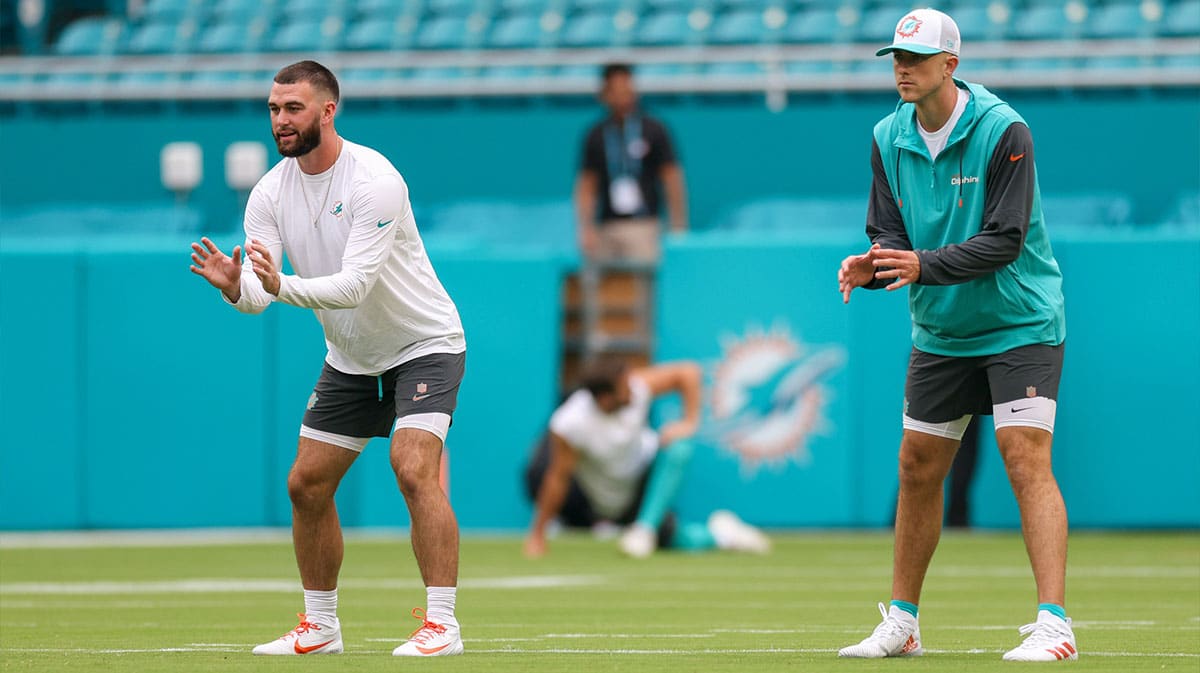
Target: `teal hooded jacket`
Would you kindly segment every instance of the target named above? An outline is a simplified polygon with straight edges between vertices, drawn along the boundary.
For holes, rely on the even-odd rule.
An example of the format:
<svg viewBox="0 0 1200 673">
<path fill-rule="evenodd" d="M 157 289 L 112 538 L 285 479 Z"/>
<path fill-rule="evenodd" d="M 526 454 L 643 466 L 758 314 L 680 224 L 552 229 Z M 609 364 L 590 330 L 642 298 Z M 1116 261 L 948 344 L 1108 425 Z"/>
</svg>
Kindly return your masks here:
<svg viewBox="0 0 1200 673">
<path fill-rule="evenodd" d="M 868 209 L 867 235 L 884 248 L 915 250 L 920 262 L 920 278 L 910 287 L 909 302 L 913 323 L 912 342 L 919 350 L 943 356 L 968 357 L 990 355 L 1033 344 L 1059 345 L 1066 337 L 1061 271 L 1053 255 L 1043 219 L 1031 135 L 1023 119 L 1009 105 L 983 87 L 956 79 L 954 84 L 971 94 L 965 110 L 935 161 L 918 131 L 914 104 L 901 102 L 895 111 L 875 125 L 872 163 L 874 176 Z M 875 281 L 867 287 L 883 287 L 891 281 Z"/>
</svg>

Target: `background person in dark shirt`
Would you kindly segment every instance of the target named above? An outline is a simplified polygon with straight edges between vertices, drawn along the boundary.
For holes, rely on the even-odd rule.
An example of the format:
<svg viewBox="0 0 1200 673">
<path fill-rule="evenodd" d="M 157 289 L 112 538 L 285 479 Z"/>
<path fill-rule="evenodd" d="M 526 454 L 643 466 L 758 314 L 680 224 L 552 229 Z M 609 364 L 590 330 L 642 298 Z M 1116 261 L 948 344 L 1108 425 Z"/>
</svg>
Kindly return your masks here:
<svg viewBox="0 0 1200 673">
<path fill-rule="evenodd" d="M 661 206 L 660 186 L 665 191 L 671 230 L 682 231 L 687 228 L 686 192 L 683 173 L 677 159 L 675 150 L 664 124 L 640 111 L 631 65 L 611 63 L 603 68 L 600 97 L 610 114 L 590 129 L 585 138 L 580 171 L 576 182 L 574 197 L 582 251 L 589 260 L 604 261 L 629 260 L 653 263 L 659 259 L 660 243 L 659 217 Z"/>
</svg>

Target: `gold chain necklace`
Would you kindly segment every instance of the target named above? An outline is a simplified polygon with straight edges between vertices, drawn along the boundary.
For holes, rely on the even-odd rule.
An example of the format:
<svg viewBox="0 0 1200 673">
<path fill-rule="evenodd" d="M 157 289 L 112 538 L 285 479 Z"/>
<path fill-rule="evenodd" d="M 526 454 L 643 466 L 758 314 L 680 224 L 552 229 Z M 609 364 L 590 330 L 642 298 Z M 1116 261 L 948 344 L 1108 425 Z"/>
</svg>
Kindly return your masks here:
<svg viewBox="0 0 1200 673">
<path fill-rule="evenodd" d="M 338 149 L 334 164 L 331 168 L 327 185 L 319 207 L 315 214 L 311 206 L 307 192 L 307 187 L 304 185 L 303 178 L 301 182 L 302 193 L 309 216 L 312 217 L 312 225 L 315 229 L 327 203 L 336 172 L 338 162 L 343 143 L 342 139 L 339 136 L 338 143 Z"/>
</svg>

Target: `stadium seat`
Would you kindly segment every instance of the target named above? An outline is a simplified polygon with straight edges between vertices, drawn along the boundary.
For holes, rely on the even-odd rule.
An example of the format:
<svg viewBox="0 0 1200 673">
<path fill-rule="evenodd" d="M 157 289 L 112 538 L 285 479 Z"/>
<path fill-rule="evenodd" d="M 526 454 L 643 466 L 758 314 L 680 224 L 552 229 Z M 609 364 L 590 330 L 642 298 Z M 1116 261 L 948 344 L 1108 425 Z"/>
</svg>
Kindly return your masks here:
<svg viewBox="0 0 1200 673">
<path fill-rule="evenodd" d="M 607 12 L 595 12 L 572 17 L 566 21 L 560 41 L 563 46 L 572 47 L 592 47 L 609 46 L 615 42 L 617 31 L 614 19 L 614 15 Z"/>
<path fill-rule="evenodd" d="M 194 47 L 194 52 L 210 54 L 254 52 L 258 51 L 261 46 L 266 24 L 264 19 L 257 18 L 249 20 L 234 20 L 229 22 L 210 25 L 200 36 Z"/>
<path fill-rule="evenodd" d="M 327 52 L 337 49 L 342 35 L 342 21 L 336 17 L 328 17 L 323 20 L 305 20 L 284 25 L 270 38 L 270 50 L 280 52 L 299 52 L 312 51 Z"/>
<path fill-rule="evenodd" d="M 1086 37 L 1105 39 L 1134 38 L 1152 34 L 1160 17 L 1148 18 L 1143 11 L 1143 3 L 1139 0 L 1125 0 L 1127 1 L 1110 4 L 1095 8 L 1091 13 L 1085 32 Z"/>
<path fill-rule="evenodd" d="M 951 8 L 948 12 L 954 19 L 959 28 L 961 39 L 965 42 L 971 42 L 998 39 L 1002 37 L 1012 11 L 1004 3 L 991 3 L 987 5 L 977 4 L 969 4 Z"/>
<path fill-rule="evenodd" d="M 171 21 L 163 23 L 144 24 L 133 29 L 122 50 L 126 54 L 139 55 L 167 54 L 187 51 L 195 37 L 197 23 L 189 18 L 179 22 Z"/>
<path fill-rule="evenodd" d="M 377 50 L 404 49 L 410 47 L 417 21 L 413 15 L 402 15 L 398 17 L 384 16 L 373 16 L 358 20 L 346 33 L 342 48 L 349 50 Z"/>
<path fill-rule="evenodd" d="M 224 22 L 237 19 L 249 21 L 254 18 L 273 18 L 277 4 L 274 0 L 218 0 L 212 11 L 212 17 L 217 22 Z"/>
<path fill-rule="evenodd" d="M 496 7 L 499 13 L 506 15 L 537 15 L 543 13 L 550 5 L 550 0 L 498 0 Z"/>
<path fill-rule="evenodd" d="M 685 0 L 644 0 L 642 7 L 643 11 L 648 14 L 652 14 L 670 11 L 681 11 L 685 12 L 691 9 L 704 6 L 702 3 Z"/>
<path fill-rule="evenodd" d="M 788 61 L 783 64 L 784 73 L 791 75 L 827 75 L 845 68 L 842 64 L 834 63 L 827 60 L 820 59 L 818 60 L 808 60 Z"/>
<path fill-rule="evenodd" d="M 462 68 L 447 66 L 433 66 L 416 68 L 410 71 L 408 77 L 413 80 L 420 81 L 450 82 L 466 77 L 469 73 Z"/>
<path fill-rule="evenodd" d="M 288 0 L 281 6 L 281 11 L 285 20 L 289 22 L 297 22 L 319 20 L 332 16 L 344 19 L 349 12 L 349 7 L 345 0 Z"/>
<path fill-rule="evenodd" d="M 72 22 L 64 30 L 55 45 L 54 50 L 57 55 L 68 56 L 108 55 L 116 52 L 119 46 L 125 30 L 125 22 L 118 19 L 89 17 Z"/>
<path fill-rule="evenodd" d="M 1166 8 L 1163 19 L 1160 24 L 1159 34 L 1165 36 L 1200 37 L 1200 0 L 1178 0 Z"/>
<path fill-rule="evenodd" d="M 598 12 L 608 12 L 610 15 L 622 8 L 628 8 L 629 0 L 569 0 L 567 9 L 573 12 L 584 14 Z"/>
<path fill-rule="evenodd" d="M 188 19 L 200 21 L 204 20 L 208 4 L 202 0 L 150 0 L 145 6 L 142 12 L 137 18 L 147 23 L 163 23 Z"/>
<path fill-rule="evenodd" d="M 765 72 L 764 67 L 761 63 L 753 62 L 722 62 L 708 65 L 705 69 L 706 75 L 718 78 L 727 78 L 736 79 L 751 76 L 762 76 Z"/>
<path fill-rule="evenodd" d="M 885 44 L 890 42 L 896 28 L 897 23 L 907 10 L 907 6 L 889 5 L 874 7 L 864 13 L 858 25 L 857 40 L 861 42 L 873 44 Z M 956 24 L 960 20 L 955 16 Z"/>
<path fill-rule="evenodd" d="M 1047 40 L 1062 39 L 1068 37 L 1071 32 L 1071 24 L 1068 20 L 1067 14 L 1062 3 L 1036 6 L 1015 13 L 1009 37 L 1020 40 Z"/>
<path fill-rule="evenodd" d="M 480 73 L 481 77 L 489 80 L 508 81 L 526 81 L 546 76 L 546 68 L 540 66 L 518 65 L 499 66 L 484 68 Z"/>
<path fill-rule="evenodd" d="M 472 12 L 476 4 L 474 0 L 426 0 L 426 8 L 430 13 L 442 16 L 451 15 L 461 16 L 465 17 Z"/>
<path fill-rule="evenodd" d="M 841 25 L 836 10 L 825 8 L 813 8 L 793 13 L 784 31 L 784 39 L 789 42 L 813 43 L 838 41 L 845 35 L 845 28 Z"/>
<path fill-rule="evenodd" d="M 401 15 L 417 14 L 420 10 L 420 0 L 359 0 L 353 3 L 353 8 L 362 19 L 368 17 L 379 18 L 394 18 Z"/>
<path fill-rule="evenodd" d="M 1151 64 L 1148 59 L 1144 57 L 1127 55 L 1123 56 L 1098 56 L 1085 59 L 1084 66 L 1087 70 L 1100 72 L 1104 71 L 1119 70 L 1128 70 L 1146 67 Z"/>
<path fill-rule="evenodd" d="M 451 14 L 438 16 L 424 20 L 418 29 L 414 46 L 423 49 L 460 49 L 467 46 L 468 32 L 468 18 L 464 15 Z"/>
<path fill-rule="evenodd" d="M 1189 71 L 1191 72 L 1200 71 L 1200 53 L 1182 54 L 1165 56 L 1160 59 L 1160 65 L 1164 68 L 1180 71 Z"/>
<path fill-rule="evenodd" d="M 345 83 L 375 83 L 388 80 L 397 79 L 397 74 L 395 71 L 382 68 L 347 68 L 339 74 L 339 81 Z"/>
<path fill-rule="evenodd" d="M 558 67 L 555 71 L 555 76 L 558 81 L 571 81 L 575 82 L 579 81 L 594 82 L 598 84 L 600 77 L 600 69 L 594 65 L 571 64 Z"/>
<path fill-rule="evenodd" d="M 704 10 L 667 10 L 649 15 L 641 20 L 636 31 L 635 42 L 640 45 L 655 46 L 691 44 L 698 41 L 711 21 L 711 16 Z"/>
<path fill-rule="evenodd" d="M 516 14 L 499 19 L 495 24 L 487 40 L 489 46 L 493 48 L 509 49 L 522 48 L 531 48 L 541 45 L 544 36 L 541 24 L 541 17 L 536 14 Z"/>
<path fill-rule="evenodd" d="M 145 90 L 157 88 L 163 85 L 179 81 L 180 75 L 175 73 L 153 72 L 129 72 L 120 74 L 113 84 L 117 87 L 127 89 L 138 89 Z"/>
<path fill-rule="evenodd" d="M 638 66 L 635 72 L 637 78 L 642 81 L 667 80 L 675 79 L 682 75 L 686 75 L 693 74 L 696 70 L 696 66 L 676 63 L 650 63 Z"/>
<path fill-rule="evenodd" d="M 250 77 L 247 73 L 239 71 L 214 71 L 200 71 L 193 73 L 189 81 L 203 85 L 217 87 L 248 80 Z"/>
<path fill-rule="evenodd" d="M 721 13 L 716 16 L 706 41 L 712 44 L 758 44 L 769 41 L 769 37 L 774 31 L 769 30 L 764 21 L 764 11 L 758 8 L 744 7 Z"/>
</svg>

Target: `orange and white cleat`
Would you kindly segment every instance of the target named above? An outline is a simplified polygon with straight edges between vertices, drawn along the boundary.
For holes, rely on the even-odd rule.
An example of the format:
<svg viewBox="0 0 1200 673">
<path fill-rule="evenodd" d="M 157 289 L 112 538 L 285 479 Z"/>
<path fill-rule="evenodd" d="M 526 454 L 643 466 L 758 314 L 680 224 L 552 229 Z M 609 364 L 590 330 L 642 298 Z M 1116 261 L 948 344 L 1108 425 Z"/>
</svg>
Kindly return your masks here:
<svg viewBox="0 0 1200 673">
<path fill-rule="evenodd" d="M 921 656 L 924 652 L 917 618 L 894 606 L 887 608 L 879 602 L 878 608 L 883 618 L 882 622 L 876 627 L 871 635 L 858 644 L 845 647 L 839 650 L 838 656 L 845 658 L 876 658 Z"/>
<path fill-rule="evenodd" d="M 464 647 L 460 635 L 460 630 L 458 624 L 448 625 L 439 624 L 428 620 L 424 610 L 418 607 L 412 609 L 412 616 L 422 622 L 421 626 L 410 635 L 408 641 L 393 650 L 393 656 L 414 656 L 418 657 L 459 655 L 463 653 Z"/>
<path fill-rule="evenodd" d="M 1070 619 L 1063 619 L 1046 610 L 1040 610 L 1036 622 L 1020 627 L 1020 634 L 1027 636 L 1021 645 L 1003 654 L 1003 661 L 1032 661 L 1047 662 L 1079 659 L 1076 643 Z"/>
<path fill-rule="evenodd" d="M 343 652 L 343 643 L 340 631 L 340 625 L 330 626 L 313 623 L 308 621 L 305 614 L 299 612 L 300 623 L 296 628 L 273 641 L 254 647 L 252 653 L 256 655 L 296 655 L 319 654 L 338 654 Z"/>
</svg>

